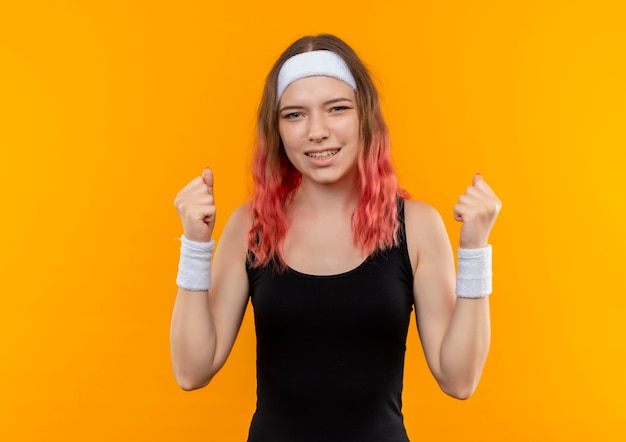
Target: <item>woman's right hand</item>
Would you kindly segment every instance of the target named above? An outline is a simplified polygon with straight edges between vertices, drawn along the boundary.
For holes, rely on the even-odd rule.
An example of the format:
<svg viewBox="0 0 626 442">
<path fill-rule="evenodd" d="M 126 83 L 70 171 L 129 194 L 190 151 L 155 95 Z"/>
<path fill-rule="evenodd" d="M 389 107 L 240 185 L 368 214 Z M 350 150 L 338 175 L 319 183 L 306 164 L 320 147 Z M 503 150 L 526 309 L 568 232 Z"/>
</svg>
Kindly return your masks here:
<svg viewBox="0 0 626 442">
<path fill-rule="evenodd" d="M 177 195 L 174 202 L 176 208 L 183 225 L 184 233 L 185 237 L 190 240 L 200 242 L 209 242 L 214 228 L 215 223 L 216 209 L 214 204 L 213 183 L 213 175 L 210 168 L 206 168 L 200 177 L 196 177 L 185 186 Z"/>
</svg>

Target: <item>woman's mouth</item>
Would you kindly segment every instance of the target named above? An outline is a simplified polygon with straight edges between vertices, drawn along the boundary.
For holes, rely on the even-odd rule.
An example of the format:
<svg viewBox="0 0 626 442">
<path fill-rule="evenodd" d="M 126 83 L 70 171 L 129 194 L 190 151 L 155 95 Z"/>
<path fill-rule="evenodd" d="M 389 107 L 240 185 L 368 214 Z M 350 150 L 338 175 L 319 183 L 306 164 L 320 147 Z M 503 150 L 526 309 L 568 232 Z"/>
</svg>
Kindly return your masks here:
<svg viewBox="0 0 626 442">
<path fill-rule="evenodd" d="M 326 159 L 331 157 L 335 155 L 339 152 L 340 149 L 328 149 L 330 150 L 326 150 L 317 152 L 312 152 L 306 153 L 306 155 L 312 158 L 317 159 Z"/>
</svg>

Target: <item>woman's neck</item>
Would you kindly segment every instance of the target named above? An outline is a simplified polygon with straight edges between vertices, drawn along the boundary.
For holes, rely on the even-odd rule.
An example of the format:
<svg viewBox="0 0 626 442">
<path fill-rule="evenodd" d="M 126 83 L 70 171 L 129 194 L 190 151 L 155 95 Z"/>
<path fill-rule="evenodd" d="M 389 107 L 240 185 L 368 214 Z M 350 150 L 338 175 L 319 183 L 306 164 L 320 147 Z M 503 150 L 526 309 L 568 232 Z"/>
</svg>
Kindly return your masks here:
<svg viewBox="0 0 626 442">
<path fill-rule="evenodd" d="M 338 214 L 342 213 L 352 215 L 358 202 L 359 196 L 359 187 L 356 181 L 328 184 L 321 184 L 308 181 L 303 181 L 296 191 L 290 204 L 291 209 L 299 213 L 305 213 L 311 216 Z"/>
</svg>

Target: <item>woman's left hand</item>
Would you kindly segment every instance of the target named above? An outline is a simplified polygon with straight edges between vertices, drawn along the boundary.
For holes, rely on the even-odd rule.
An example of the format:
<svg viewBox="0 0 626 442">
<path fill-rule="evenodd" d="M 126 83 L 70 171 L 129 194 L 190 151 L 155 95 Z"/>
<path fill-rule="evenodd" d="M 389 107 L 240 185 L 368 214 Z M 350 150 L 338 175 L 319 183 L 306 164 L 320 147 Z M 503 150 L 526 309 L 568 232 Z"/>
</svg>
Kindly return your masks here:
<svg viewBox="0 0 626 442">
<path fill-rule="evenodd" d="M 488 245 L 488 240 L 490 232 L 502 207 L 502 203 L 489 186 L 482 178 L 480 174 L 476 174 L 473 179 L 473 184 L 467 188 L 466 192 L 458 198 L 458 202 L 454 208 L 454 219 L 463 223 L 461 228 L 460 237 L 460 247 L 467 249 L 484 247 Z"/>
</svg>

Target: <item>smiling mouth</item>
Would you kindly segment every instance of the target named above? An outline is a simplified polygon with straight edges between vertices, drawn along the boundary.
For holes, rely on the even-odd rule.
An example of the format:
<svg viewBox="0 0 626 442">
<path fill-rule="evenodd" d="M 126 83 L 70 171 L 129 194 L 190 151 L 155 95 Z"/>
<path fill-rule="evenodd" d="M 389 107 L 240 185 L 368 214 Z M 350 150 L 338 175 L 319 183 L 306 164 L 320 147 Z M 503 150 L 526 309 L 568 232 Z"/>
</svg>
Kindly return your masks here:
<svg viewBox="0 0 626 442">
<path fill-rule="evenodd" d="M 314 152 L 306 153 L 306 155 L 312 158 L 317 159 L 326 159 L 331 157 L 335 155 L 339 152 L 340 149 L 330 149 L 332 150 L 328 150 L 319 152 Z"/>
</svg>

